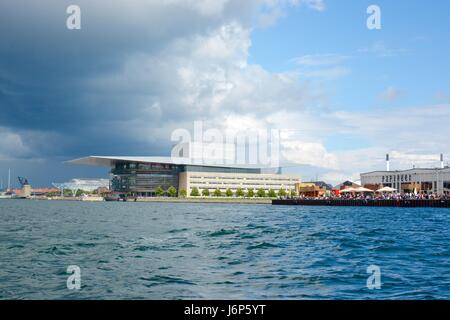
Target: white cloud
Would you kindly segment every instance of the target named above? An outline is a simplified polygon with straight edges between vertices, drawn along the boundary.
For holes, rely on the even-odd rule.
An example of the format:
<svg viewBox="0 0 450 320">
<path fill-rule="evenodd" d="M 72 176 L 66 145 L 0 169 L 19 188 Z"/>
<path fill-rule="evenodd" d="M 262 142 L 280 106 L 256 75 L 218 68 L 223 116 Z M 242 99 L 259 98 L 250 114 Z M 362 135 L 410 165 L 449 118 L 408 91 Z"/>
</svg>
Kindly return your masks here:
<svg viewBox="0 0 450 320">
<path fill-rule="evenodd" d="M 301 72 L 301 76 L 305 78 L 317 78 L 327 80 L 333 80 L 351 74 L 351 69 L 343 67 L 337 66 L 336 67 L 317 70 L 307 71 Z"/>
<path fill-rule="evenodd" d="M 0 127 L 0 160 L 8 160 L 18 158 L 29 154 L 30 150 L 25 144 L 22 138 L 19 134 L 12 132 L 9 129 Z"/>
<path fill-rule="evenodd" d="M 325 180 L 338 180 L 355 179 L 356 173 L 384 168 L 384 153 L 391 152 L 393 166 L 408 167 L 414 163 L 426 164 L 443 152 L 450 155 L 448 144 L 450 105 L 413 106 L 399 110 L 384 110 L 353 112 L 323 112 L 326 98 L 315 85 L 303 83 L 302 79 L 335 79 L 349 74 L 351 70 L 343 65 L 347 57 L 331 54 L 306 55 L 293 60 L 300 69 L 282 73 L 270 72 L 259 65 L 249 63 L 249 49 L 251 45 L 251 21 L 262 4 L 267 9 L 261 13 L 273 21 L 283 15 L 288 6 L 303 5 L 321 11 L 325 9 L 323 1 L 259 0 L 239 1 L 235 0 L 171 1 L 151 2 L 134 0 L 131 4 L 111 6 L 114 14 L 102 17 L 100 9 L 91 13 L 99 25 L 111 25 L 111 30 L 100 29 L 108 33 L 102 38 L 95 32 L 85 34 L 104 45 L 104 39 L 122 39 L 121 63 L 118 68 L 83 79 L 83 92 L 79 93 L 83 103 L 77 111 L 91 118 L 100 113 L 92 127 L 82 127 L 93 137 L 100 136 L 103 144 L 113 141 L 139 142 L 139 149 L 149 153 L 158 148 L 166 151 L 170 145 L 170 132 L 177 127 L 191 128 L 194 120 L 207 120 L 207 126 L 234 131 L 249 128 L 276 128 L 286 132 L 281 139 L 281 152 L 285 162 L 324 168 L 330 170 L 322 175 Z M 35 132 L 19 133 L 4 129 L 0 131 L 0 158 L 29 155 L 30 147 L 44 149 L 49 137 Z M 354 150 L 330 150 L 328 145 L 334 136 L 356 138 L 367 141 L 367 147 Z M 382 56 L 401 54 L 403 50 L 390 50 L 381 42 L 362 52 L 372 52 Z M 398 98 L 398 90 L 391 87 L 381 96 L 391 100 Z M 132 50 L 123 49 L 124 34 L 140 36 L 130 40 Z M 124 25 L 123 16 L 135 18 L 123 30 L 116 26 Z M 75 136 L 65 137 L 61 146 L 80 138 Z M 109 24 L 113 17 L 122 23 Z"/>
<path fill-rule="evenodd" d="M 450 101 L 450 92 L 441 91 L 437 91 L 434 96 L 436 100 L 442 102 L 446 102 Z"/>
<path fill-rule="evenodd" d="M 449 119 L 450 110 L 448 105 L 403 108 L 399 110 L 385 110 L 353 112 L 324 112 L 322 107 L 326 98 L 316 91 L 317 87 L 304 84 L 300 79 L 313 78 L 332 80 L 352 73 L 350 69 L 342 65 L 348 57 L 335 54 L 306 55 L 293 60 L 301 70 L 282 73 L 268 72 L 262 66 L 248 63 L 252 27 L 247 24 L 248 20 L 229 18 L 238 15 L 237 10 L 230 12 L 239 2 L 230 1 L 188 3 L 203 16 L 213 16 L 220 20 L 217 24 L 210 22 L 210 27 L 165 39 L 164 46 L 154 51 L 139 51 L 128 54 L 122 68 L 117 72 L 90 79 L 86 86 L 96 92 L 112 94 L 110 99 L 97 101 L 94 94 L 94 106 L 108 106 L 107 114 L 120 114 L 120 120 L 115 119 L 116 130 L 122 135 L 133 137 L 152 145 L 159 144 L 167 146 L 171 130 L 182 127 L 191 128 L 194 120 L 207 120 L 207 126 L 221 129 L 225 132 L 249 129 L 278 128 L 288 133 L 282 136 L 281 149 L 284 162 L 326 168 L 330 171 L 322 176 L 332 180 L 357 179 L 357 173 L 384 168 L 384 153 L 391 152 L 394 166 L 410 166 L 412 162 L 423 163 L 439 150 L 450 153 L 447 140 L 450 133 L 445 119 Z M 266 9 L 261 15 L 272 21 L 279 18 L 290 5 L 306 5 L 321 12 L 325 7 L 322 1 L 258 0 Z M 360 138 L 367 141 L 367 147 L 354 150 L 329 151 L 325 142 L 335 135 Z M 402 50 L 390 50 L 382 43 L 375 43 L 372 47 L 362 52 L 372 52 L 382 56 L 391 56 L 402 53 Z M 397 99 L 399 91 L 391 86 L 383 95 L 386 99 Z"/>
<path fill-rule="evenodd" d="M 326 173 L 319 176 L 319 180 L 322 181 L 326 181 L 324 182 L 330 183 L 334 186 L 338 184 L 348 180 L 353 181 L 357 181 L 360 179 L 360 175 L 358 171 L 352 174 L 347 174 L 349 173 L 331 171 Z"/>
<path fill-rule="evenodd" d="M 283 157 L 286 161 L 300 165 L 308 165 L 312 166 L 325 168 L 332 169 L 336 168 L 337 164 L 337 160 L 335 155 L 329 153 L 321 143 L 315 142 L 289 141 L 282 139 L 280 143 L 281 145 L 281 152 Z"/>
<path fill-rule="evenodd" d="M 378 41 L 376 42 L 375 42 L 371 45 L 367 47 L 359 49 L 358 52 L 376 55 L 376 56 L 385 58 L 390 57 L 395 57 L 406 53 L 408 51 L 404 49 L 393 48 L 389 48 L 383 41 Z"/>
<path fill-rule="evenodd" d="M 393 102 L 397 100 L 401 95 L 401 91 L 396 88 L 391 86 L 392 87 L 389 87 L 379 95 L 379 98 L 382 100 L 389 102 Z"/>
<path fill-rule="evenodd" d="M 230 0 L 187 0 L 186 2 L 197 10 L 203 15 L 209 16 L 213 16 L 218 15 L 222 13 L 225 6 L 229 1 Z M 171 2 L 181 2 L 177 0 L 164 0 L 170 3 Z"/>
<path fill-rule="evenodd" d="M 313 55 L 306 55 L 291 59 L 290 61 L 296 64 L 299 68 L 298 73 L 301 78 L 308 79 L 328 80 L 332 80 L 349 75 L 352 71 L 351 69 L 342 65 L 343 62 L 349 58 L 348 56 L 339 55 L 335 54 L 317 54 Z"/>
<path fill-rule="evenodd" d="M 317 54 L 315 55 L 306 55 L 292 59 L 292 61 L 298 65 L 303 66 L 313 66 L 334 65 L 343 62 L 344 60 L 348 58 L 349 57 L 333 54 Z"/>
<path fill-rule="evenodd" d="M 436 166 L 440 160 L 440 153 L 430 154 L 418 154 L 395 151 L 395 150 L 390 153 L 391 158 L 401 165 L 403 167 L 411 167 L 411 165 L 422 166 Z"/>
<path fill-rule="evenodd" d="M 320 11 L 324 11 L 326 8 L 326 6 L 323 0 L 302 0 L 304 1 L 298 0 L 294 0 L 294 1 L 302 3 L 316 10 Z"/>
<path fill-rule="evenodd" d="M 323 11 L 327 8 L 323 0 L 260 0 L 261 5 L 259 9 L 260 13 L 258 17 L 259 26 L 264 27 L 268 27 L 274 25 L 281 17 L 285 16 L 287 8 L 292 7 L 301 6 L 305 6 L 317 11 Z"/>
</svg>

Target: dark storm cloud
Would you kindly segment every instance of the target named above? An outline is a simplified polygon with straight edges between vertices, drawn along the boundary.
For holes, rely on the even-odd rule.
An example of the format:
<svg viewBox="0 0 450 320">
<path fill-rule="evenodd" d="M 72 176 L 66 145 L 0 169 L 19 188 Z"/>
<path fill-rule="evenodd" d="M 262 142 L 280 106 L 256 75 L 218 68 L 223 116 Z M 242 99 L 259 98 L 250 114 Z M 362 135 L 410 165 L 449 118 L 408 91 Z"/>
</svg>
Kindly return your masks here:
<svg viewBox="0 0 450 320">
<path fill-rule="evenodd" d="M 229 20 L 250 16 L 255 4 L 251 1 L 238 8 L 235 1 L 227 3 L 219 10 L 205 11 L 193 1 L 75 1 L 81 7 L 82 21 L 82 30 L 67 30 L 66 25 L 66 9 L 73 1 L 46 1 L 3 0 L 0 4 L 1 17 L 0 22 L 0 126 L 21 135 L 22 139 L 31 149 L 27 154 L 31 156 L 64 155 L 79 155 L 89 153 L 143 153 L 143 141 L 127 135 L 121 126 L 127 126 L 125 121 L 139 118 L 143 108 L 152 103 L 151 96 L 157 96 L 166 88 L 161 88 L 156 81 L 151 86 L 141 87 L 132 79 L 127 79 L 135 84 L 135 88 L 127 88 L 126 78 L 117 84 L 127 89 L 94 85 L 91 79 L 112 76 L 121 70 L 129 57 L 137 54 L 156 55 L 176 39 L 204 33 L 219 26 Z M 53 147 L 39 148 L 38 138 L 51 139 Z M 161 142 L 155 141 L 153 150 L 146 149 L 144 153 L 148 154 L 162 150 Z"/>
<path fill-rule="evenodd" d="M 64 176 L 79 175 L 77 169 L 60 164 L 63 160 L 88 155 L 168 155 L 174 142 L 170 141 L 171 133 L 176 128 L 192 129 L 194 120 L 207 120 L 208 126 L 221 129 L 230 124 L 233 115 L 247 116 L 263 127 L 273 111 L 301 110 L 305 104 L 314 105 L 304 87 L 299 84 L 295 74 L 273 74 L 256 65 L 248 64 L 251 31 L 263 5 L 268 7 L 265 13 L 278 15 L 278 7 L 300 2 L 292 0 L 160 0 L 99 1 L 2 0 L 0 4 L 0 161 L 0 177 L 10 166 L 35 175 L 28 177 L 38 184 L 46 184 L 66 169 Z M 66 25 L 66 7 L 74 3 L 81 7 L 81 30 L 67 30 Z"/>
</svg>

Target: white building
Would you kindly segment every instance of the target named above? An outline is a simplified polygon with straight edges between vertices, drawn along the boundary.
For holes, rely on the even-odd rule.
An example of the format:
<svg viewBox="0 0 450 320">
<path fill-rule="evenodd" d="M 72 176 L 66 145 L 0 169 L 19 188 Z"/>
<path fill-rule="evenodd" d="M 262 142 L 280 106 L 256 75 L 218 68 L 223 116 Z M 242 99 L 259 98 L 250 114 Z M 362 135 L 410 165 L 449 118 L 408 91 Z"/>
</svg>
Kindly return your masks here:
<svg viewBox="0 0 450 320">
<path fill-rule="evenodd" d="M 59 189 L 63 189 L 75 191 L 80 190 L 92 192 L 100 188 L 109 188 L 109 179 L 73 179 L 69 181 L 64 183 L 53 183 L 53 187 L 54 186 Z"/>
<path fill-rule="evenodd" d="M 301 182 L 300 176 L 294 175 L 270 174 L 265 172 L 262 168 L 253 167 L 197 164 L 192 162 L 189 158 L 161 157 L 108 157 L 93 156 L 69 161 L 73 164 L 102 166 L 111 168 L 111 178 L 110 185 L 112 191 L 146 197 L 155 195 L 160 186 L 164 191 L 173 186 L 179 191 L 186 190 L 188 197 L 195 186 L 201 193 L 205 188 L 212 192 L 218 188 L 223 192 L 230 188 L 234 193 L 239 187 L 245 192 L 251 188 L 255 193 L 259 188 L 267 191 L 271 189 L 277 192 L 282 189 L 288 192 L 295 189 L 295 183 Z"/>
<path fill-rule="evenodd" d="M 403 193 L 427 193 L 450 194 L 450 170 L 449 166 L 444 168 L 416 168 L 408 170 L 396 171 L 378 171 L 361 174 L 361 184 L 366 187 L 375 186 L 385 186 L 392 187 Z"/>
<path fill-rule="evenodd" d="M 415 168 L 407 170 L 390 171 L 390 158 L 388 153 L 386 156 L 386 171 L 377 171 L 361 174 L 361 183 L 364 187 L 372 189 L 384 187 L 391 187 L 396 189 L 401 193 L 424 193 L 428 194 L 433 193 L 441 194 L 450 194 L 450 167 L 444 165 L 444 155 L 440 154 L 440 168 Z"/>
<path fill-rule="evenodd" d="M 194 187 L 201 191 L 207 189 L 211 191 L 218 189 L 223 192 L 230 188 L 235 193 L 240 187 L 244 192 L 247 190 L 252 189 L 256 192 L 257 190 L 262 189 L 266 191 L 273 190 L 277 192 L 282 189 L 288 192 L 295 191 L 295 184 L 301 182 L 301 177 L 293 175 L 271 174 L 260 173 L 256 174 L 252 173 L 232 173 L 220 172 L 219 170 L 216 172 L 209 172 L 193 171 L 181 172 L 179 176 L 179 183 L 180 189 L 186 189 L 188 196 Z"/>
</svg>

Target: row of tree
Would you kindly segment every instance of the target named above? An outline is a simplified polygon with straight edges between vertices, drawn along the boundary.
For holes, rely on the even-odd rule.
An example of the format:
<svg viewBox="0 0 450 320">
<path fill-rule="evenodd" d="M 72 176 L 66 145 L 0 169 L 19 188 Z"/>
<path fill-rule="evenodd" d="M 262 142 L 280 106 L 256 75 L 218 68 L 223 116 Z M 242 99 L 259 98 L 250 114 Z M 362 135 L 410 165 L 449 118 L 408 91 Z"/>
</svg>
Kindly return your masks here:
<svg viewBox="0 0 450 320">
<path fill-rule="evenodd" d="M 262 188 L 255 191 L 255 190 L 251 188 L 246 190 L 239 188 L 234 192 L 230 189 L 227 189 L 224 193 L 220 189 L 216 189 L 212 191 L 208 189 L 203 189 L 200 191 L 197 187 L 193 187 L 190 193 L 190 197 L 201 197 L 199 196 L 208 197 L 212 196 L 215 197 L 243 197 L 252 198 L 254 197 L 263 198 L 267 197 L 272 198 L 280 197 L 293 196 L 297 195 L 293 189 L 291 192 L 281 189 L 277 193 L 275 190 L 271 189 L 267 192 Z M 155 191 L 155 195 L 160 197 L 163 196 L 173 197 L 177 197 L 177 191 L 175 187 L 171 186 L 165 191 L 159 186 Z M 181 197 L 187 197 L 187 192 L 185 189 L 181 189 L 178 196 Z"/>
<path fill-rule="evenodd" d="M 64 189 L 63 194 L 64 197 L 79 197 L 85 195 L 96 195 L 98 194 L 97 190 L 91 191 L 90 191 L 79 189 L 75 191 L 75 190 L 68 189 Z M 45 195 L 48 197 L 57 197 L 61 196 L 61 191 L 51 191 L 53 192 L 49 192 Z"/>
</svg>

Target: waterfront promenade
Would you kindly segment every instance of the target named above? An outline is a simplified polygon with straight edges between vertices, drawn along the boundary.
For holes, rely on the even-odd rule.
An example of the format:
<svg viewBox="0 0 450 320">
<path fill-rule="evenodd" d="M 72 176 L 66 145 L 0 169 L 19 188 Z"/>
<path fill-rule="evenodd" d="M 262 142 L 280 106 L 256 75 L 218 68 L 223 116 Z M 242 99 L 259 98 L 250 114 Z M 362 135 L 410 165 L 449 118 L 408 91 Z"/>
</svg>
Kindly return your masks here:
<svg viewBox="0 0 450 320">
<path fill-rule="evenodd" d="M 194 197 L 187 198 L 177 197 L 151 197 L 141 198 L 139 197 L 135 199 L 133 198 L 126 201 L 127 202 L 133 202 L 156 203 L 194 203 L 228 204 L 247 204 L 251 205 L 262 204 L 272 204 L 272 198 L 237 198 L 215 197 Z M 31 197 L 25 200 L 57 201 L 72 201 L 95 202 L 102 202 L 105 200 L 101 197 L 56 197 L 34 196 L 36 197 Z M 10 199 L 8 201 L 17 201 L 19 200 Z"/>
<path fill-rule="evenodd" d="M 342 206 L 365 207 L 422 207 L 445 208 L 450 208 L 450 200 L 426 199 L 354 199 L 282 199 L 277 199 L 272 201 L 272 205 L 283 205 L 314 206 Z"/>
</svg>

